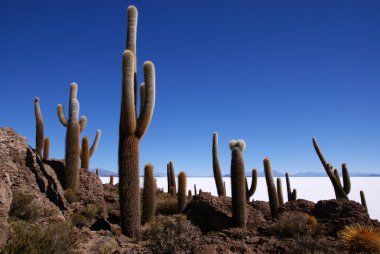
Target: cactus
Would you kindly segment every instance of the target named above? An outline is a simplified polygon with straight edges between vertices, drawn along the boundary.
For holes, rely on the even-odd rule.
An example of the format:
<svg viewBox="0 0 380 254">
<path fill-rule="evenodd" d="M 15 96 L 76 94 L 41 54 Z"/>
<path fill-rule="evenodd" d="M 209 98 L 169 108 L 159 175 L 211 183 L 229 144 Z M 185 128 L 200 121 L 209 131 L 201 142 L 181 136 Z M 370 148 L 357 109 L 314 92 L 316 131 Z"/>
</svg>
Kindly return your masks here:
<svg viewBox="0 0 380 254">
<path fill-rule="evenodd" d="M 176 194 L 176 191 L 174 186 L 170 186 L 170 188 L 169 192 L 172 198 L 175 198 Z"/>
<path fill-rule="evenodd" d="M 85 169 L 89 169 L 89 161 L 92 156 L 96 150 L 98 145 L 99 140 L 101 135 L 101 131 L 99 128 L 96 133 L 96 136 L 92 145 L 90 149 L 89 146 L 89 141 L 88 137 L 84 137 L 82 140 L 82 146 L 80 150 L 81 168 Z"/>
<path fill-rule="evenodd" d="M 281 178 L 278 177 L 277 180 L 277 193 L 279 204 L 279 205 L 283 205 L 284 203 L 282 188 L 282 185 Z"/>
<path fill-rule="evenodd" d="M 246 191 L 244 181 L 245 183 L 245 174 L 244 163 L 242 153 L 245 147 L 245 143 L 241 140 L 237 141 L 234 140 L 230 142 L 230 147 L 232 151 L 231 166 L 231 179 L 232 201 L 232 205 L 233 221 L 235 226 L 245 228 L 247 220 L 246 201 Z"/>
<path fill-rule="evenodd" d="M 264 162 L 264 171 L 267 185 L 269 200 L 270 208 L 272 216 L 272 217 L 276 217 L 278 213 L 279 202 L 276 187 L 274 182 L 272 173 L 271 164 L 269 158 L 265 158 L 263 164 Z"/>
<path fill-rule="evenodd" d="M 40 156 L 38 157 L 42 158 L 42 151 L 44 147 L 44 126 L 43 119 L 39 103 L 39 97 L 35 97 L 34 105 L 36 122 L 36 153 Z"/>
<path fill-rule="evenodd" d="M 150 222 L 153 220 L 155 212 L 155 198 L 156 184 L 153 172 L 153 167 L 151 164 L 147 164 L 144 169 L 144 182 L 142 202 L 142 223 L 143 225 L 148 222 Z"/>
<path fill-rule="evenodd" d="M 360 193 L 361 203 L 363 207 L 364 207 L 368 214 L 368 209 L 366 200 L 365 196 L 364 191 L 361 190 Z"/>
<path fill-rule="evenodd" d="M 294 188 L 292 193 L 290 182 L 289 176 L 287 172 L 285 174 L 286 179 L 287 193 L 288 201 L 294 201 L 297 199 L 297 195 L 296 188 L 295 190 Z"/>
<path fill-rule="evenodd" d="M 191 199 L 192 197 L 192 191 L 190 190 L 188 190 L 188 198 Z"/>
<path fill-rule="evenodd" d="M 174 169 L 174 166 L 172 161 L 169 162 L 169 166 L 170 180 L 171 188 L 174 189 L 174 197 L 176 193 L 176 181 Z"/>
<path fill-rule="evenodd" d="M 195 183 L 194 185 L 194 194 L 196 197 L 197 193 L 197 188 Z"/>
<path fill-rule="evenodd" d="M 186 206 L 186 176 L 185 172 L 180 172 L 178 176 L 178 212 L 181 213 L 183 212 Z"/>
<path fill-rule="evenodd" d="M 255 192 L 257 187 L 257 182 L 258 176 L 257 171 L 258 170 L 254 169 L 252 171 L 252 177 L 250 190 L 248 187 L 248 182 L 246 177 L 245 179 L 246 189 L 246 193 L 247 203 L 249 203 L 251 195 L 252 197 Z"/>
<path fill-rule="evenodd" d="M 96 176 L 100 177 L 99 176 L 99 169 L 97 167 L 95 172 Z"/>
<path fill-rule="evenodd" d="M 45 138 L 44 141 L 43 159 L 45 160 L 49 160 L 50 144 L 50 140 L 49 138 Z"/>
<path fill-rule="evenodd" d="M 167 182 L 168 186 L 167 184 L 168 188 L 167 186 L 168 190 L 168 193 L 170 193 L 171 181 L 170 166 L 168 162 L 167 167 Z"/>
<path fill-rule="evenodd" d="M 133 6 L 128 6 L 128 21 L 127 42 L 126 49 L 123 53 L 122 84 L 122 94 L 119 133 L 119 149 L 118 153 L 119 183 L 121 225 L 122 233 L 130 237 L 139 237 L 140 233 L 140 198 L 139 175 L 139 144 L 149 125 L 152 117 L 155 103 L 155 69 L 153 63 L 149 61 L 145 62 L 143 67 L 144 71 L 144 82 L 140 88 L 140 93 L 141 103 L 139 116 L 137 118 L 137 98 L 136 45 L 137 18 L 138 14 L 137 9 Z"/>
<path fill-rule="evenodd" d="M 351 186 L 350 183 L 350 178 L 348 172 L 348 170 L 346 164 L 342 164 L 344 187 L 342 185 L 340 181 L 339 175 L 337 170 L 333 170 L 333 166 L 332 166 L 327 162 L 322 153 L 315 138 L 313 138 L 312 141 L 316 152 L 327 174 L 330 179 L 334 188 L 335 194 L 337 199 L 344 199 L 348 200 L 348 196 L 347 195 L 350 191 Z"/>
<path fill-rule="evenodd" d="M 199 189 L 199 194 L 201 194 L 203 192 L 202 189 Z"/>
<path fill-rule="evenodd" d="M 213 167 L 213 172 L 216 185 L 217 189 L 218 196 L 225 196 L 226 194 L 224 186 L 221 172 L 220 167 L 218 156 L 218 136 L 217 132 L 214 132 L 213 135 L 212 153 Z"/>
<path fill-rule="evenodd" d="M 76 83 L 72 83 L 70 89 L 69 112 L 69 120 L 66 119 L 63 110 L 63 105 L 58 103 L 57 110 L 58 116 L 60 121 L 62 125 L 66 127 L 66 139 L 65 160 L 65 164 L 64 183 L 63 185 L 64 189 L 71 189 L 75 191 L 78 189 L 79 183 L 79 177 L 80 137 L 80 132 L 82 132 L 85 127 L 87 122 L 87 118 L 83 115 L 78 121 L 79 111 L 79 103 L 77 99 L 77 93 L 78 87 Z"/>
<path fill-rule="evenodd" d="M 114 176 L 112 175 L 110 175 L 109 183 L 110 185 L 114 185 Z"/>
</svg>

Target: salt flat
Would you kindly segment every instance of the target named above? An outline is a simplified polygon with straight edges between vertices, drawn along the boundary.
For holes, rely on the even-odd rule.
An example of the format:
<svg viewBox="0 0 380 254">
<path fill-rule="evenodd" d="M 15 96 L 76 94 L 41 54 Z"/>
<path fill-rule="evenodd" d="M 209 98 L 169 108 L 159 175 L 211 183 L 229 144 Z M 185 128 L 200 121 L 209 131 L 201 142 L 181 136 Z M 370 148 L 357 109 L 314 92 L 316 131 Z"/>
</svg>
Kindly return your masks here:
<svg viewBox="0 0 380 254">
<path fill-rule="evenodd" d="M 291 187 L 297 189 L 298 198 L 306 199 L 315 202 L 319 200 L 335 198 L 334 190 L 328 177 L 291 177 Z M 371 218 L 380 220 L 380 205 L 378 192 L 380 191 L 380 177 L 351 177 L 351 191 L 349 195 L 349 199 L 360 202 L 360 189 L 365 192 L 369 213 Z M 214 195 L 217 195 L 217 192 L 214 179 L 213 177 L 187 177 L 187 190 L 191 189 L 194 194 L 194 184 L 196 184 L 198 191 L 201 189 L 206 192 L 210 192 Z M 256 193 L 252 196 L 256 200 L 263 200 L 268 201 L 267 189 L 264 177 L 259 177 Z M 162 188 L 167 191 L 167 177 L 156 177 L 158 188 Z M 222 178 L 225 182 L 228 196 L 231 196 L 231 186 L 229 177 Z M 285 177 L 282 177 L 282 184 L 284 200 L 287 200 Z M 109 177 L 100 177 L 103 183 L 109 183 Z M 118 183 L 118 177 L 114 177 L 114 183 Z M 140 185 L 143 186 L 143 179 L 141 176 Z M 250 185 L 251 178 L 247 177 Z"/>
</svg>

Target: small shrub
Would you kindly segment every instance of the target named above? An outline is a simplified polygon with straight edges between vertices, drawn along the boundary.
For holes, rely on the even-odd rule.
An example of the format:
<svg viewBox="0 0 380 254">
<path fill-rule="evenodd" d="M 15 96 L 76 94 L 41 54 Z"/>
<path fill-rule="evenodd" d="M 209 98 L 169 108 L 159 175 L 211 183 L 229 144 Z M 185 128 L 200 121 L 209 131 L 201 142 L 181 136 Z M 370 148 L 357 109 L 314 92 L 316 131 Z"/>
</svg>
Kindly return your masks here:
<svg viewBox="0 0 380 254">
<path fill-rule="evenodd" d="M 94 219 L 97 214 L 98 214 L 100 210 L 98 206 L 94 204 L 88 204 L 87 203 L 86 208 L 84 212 L 84 216 L 85 216 L 90 220 Z"/>
<path fill-rule="evenodd" d="M 156 209 L 156 213 L 160 215 L 170 215 L 177 214 L 178 212 L 178 210 L 177 199 L 170 197 L 172 196 L 166 195 L 162 195 L 160 200 L 157 203 Z"/>
<path fill-rule="evenodd" d="M 302 235 L 311 235 L 316 233 L 319 229 L 319 225 L 315 217 L 309 215 L 301 212 L 285 212 L 280 215 L 279 220 L 273 223 L 269 228 L 269 233 L 282 237 L 296 237 Z"/>
<path fill-rule="evenodd" d="M 43 207 L 39 205 L 37 201 L 33 196 L 20 193 L 15 193 L 13 196 L 12 202 L 9 213 L 11 217 L 12 217 L 28 221 L 34 221 L 44 216 L 44 211 Z"/>
<path fill-rule="evenodd" d="M 85 226 L 89 223 L 89 219 L 85 216 L 79 213 L 74 213 L 70 216 L 71 224 L 74 226 L 78 228 L 81 228 Z"/>
<path fill-rule="evenodd" d="M 98 254 L 112 254 L 113 252 L 114 246 L 110 243 L 106 243 L 101 246 L 100 247 L 98 251 Z"/>
<path fill-rule="evenodd" d="M 44 224 L 33 225 L 23 221 L 16 221 L 11 224 L 11 233 L 9 239 L 0 251 L 1 254 L 11 254 L 24 253 L 37 254 L 41 253 L 48 254 L 63 254 L 67 253 L 70 254 L 79 253 L 75 250 L 78 248 L 76 231 L 70 225 L 64 222 L 44 225 Z"/>
<path fill-rule="evenodd" d="M 201 231 L 189 221 L 182 215 L 177 215 L 173 216 L 157 216 L 153 222 L 148 224 L 146 228 L 143 233 L 143 240 L 148 240 L 148 245 L 153 253 L 191 253 L 195 246 L 196 247 L 199 242 L 201 234 Z"/>
<path fill-rule="evenodd" d="M 366 225 L 361 225 L 358 224 L 354 225 L 350 225 L 346 226 L 343 230 L 338 233 L 339 237 L 340 237 L 344 247 L 349 253 L 356 253 L 367 254 L 372 253 L 370 254 L 380 253 L 380 236 L 379 232 L 375 230 L 371 227 Z"/>
<path fill-rule="evenodd" d="M 65 191 L 64 195 L 66 199 L 70 204 L 75 203 L 80 201 L 80 197 L 79 196 L 76 192 L 76 191 L 69 189 Z"/>
</svg>

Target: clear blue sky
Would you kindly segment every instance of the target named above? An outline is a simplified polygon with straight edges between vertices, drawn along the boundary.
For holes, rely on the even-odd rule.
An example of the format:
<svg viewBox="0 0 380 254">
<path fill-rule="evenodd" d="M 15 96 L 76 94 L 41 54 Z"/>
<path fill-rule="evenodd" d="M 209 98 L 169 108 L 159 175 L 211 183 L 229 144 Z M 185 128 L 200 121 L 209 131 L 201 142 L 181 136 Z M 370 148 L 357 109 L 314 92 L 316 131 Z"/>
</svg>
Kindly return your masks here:
<svg viewBox="0 0 380 254">
<path fill-rule="evenodd" d="M 79 86 L 78 97 L 81 108 L 80 114 L 88 116 L 88 124 L 82 135 L 88 135 L 92 143 L 97 127 L 103 130 L 97 153 L 91 158 L 91 166 L 117 171 L 117 159 L 121 82 L 121 58 L 126 38 L 126 7 L 132 3 L 139 9 L 137 58 L 140 75 L 143 61 L 152 60 L 156 66 L 156 106 L 151 124 L 141 143 L 141 167 L 148 162 L 153 163 L 157 172 L 166 172 L 166 163 L 173 159 L 176 172 L 184 170 L 191 175 L 212 175 L 211 143 L 213 131 L 219 132 L 219 152 L 223 174 L 230 171 L 230 154 L 228 143 L 230 139 L 244 139 L 248 145 L 244 154 L 247 171 L 255 167 L 262 171 L 262 158 L 271 157 L 273 170 L 294 172 L 307 171 L 324 171 L 312 147 L 311 137 L 316 136 L 328 160 L 340 169 L 340 163 L 347 161 L 350 171 L 380 173 L 380 1 L 303 1 L 173 1 L 34 1 L 2 0 L 0 4 L 0 81 L 1 89 L 0 112 L 0 126 L 10 126 L 27 137 L 34 148 L 35 142 L 34 96 L 39 96 L 45 124 L 45 135 L 51 138 L 51 157 L 62 158 L 64 154 L 65 129 L 60 123 L 56 114 L 56 104 L 63 103 L 67 109 L 70 83 L 76 81 Z"/>
</svg>

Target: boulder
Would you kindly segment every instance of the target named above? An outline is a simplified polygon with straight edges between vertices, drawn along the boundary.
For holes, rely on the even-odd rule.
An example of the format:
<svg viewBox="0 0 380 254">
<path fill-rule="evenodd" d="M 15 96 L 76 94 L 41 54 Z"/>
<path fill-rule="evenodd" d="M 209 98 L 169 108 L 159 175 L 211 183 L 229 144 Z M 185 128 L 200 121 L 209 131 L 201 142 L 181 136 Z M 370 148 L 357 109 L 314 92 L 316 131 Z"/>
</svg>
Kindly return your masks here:
<svg viewBox="0 0 380 254">
<path fill-rule="evenodd" d="M 37 203 L 47 209 L 56 210 L 57 207 L 62 210 L 67 209 L 67 203 L 64 197 L 63 191 L 55 173 L 51 168 L 42 162 L 42 161 L 32 148 L 28 144 L 26 138 L 18 134 L 11 128 L 4 127 L 0 129 L 0 162 L 1 168 L 0 172 L 9 174 L 9 177 L 11 190 L 13 194 L 18 193 L 27 194 L 34 197 Z"/>
<path fill-rule="evenodd" d="M 203 232 L 208 232 L 212 230 L 220 230 L 233 227 L 232 211 L 231 198 L 222 196 L 220 197 L 215 197 L 210 194 L 211 193 L 203 192 L 198 195 L 193 197 L 193 198 L 186 208 L 185 211 L 187 219 L 191 220 L 194 224 L 200 227 Z M 264 217 L 263 213 L 256 209 L 251 206 L 247 205 L 247 224 L 249 228 L 254 228 L 263 225 L 266 221 Z"/>
</svg>

